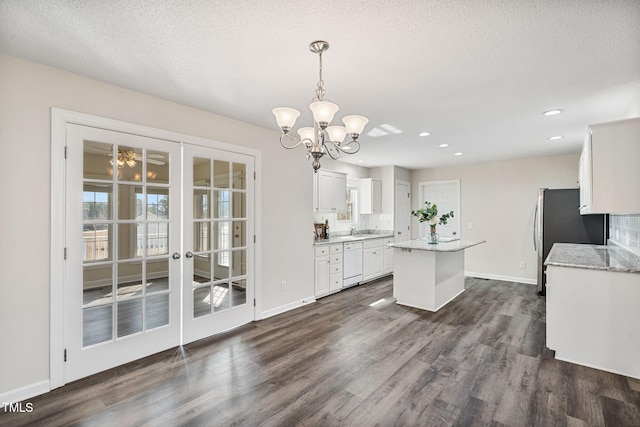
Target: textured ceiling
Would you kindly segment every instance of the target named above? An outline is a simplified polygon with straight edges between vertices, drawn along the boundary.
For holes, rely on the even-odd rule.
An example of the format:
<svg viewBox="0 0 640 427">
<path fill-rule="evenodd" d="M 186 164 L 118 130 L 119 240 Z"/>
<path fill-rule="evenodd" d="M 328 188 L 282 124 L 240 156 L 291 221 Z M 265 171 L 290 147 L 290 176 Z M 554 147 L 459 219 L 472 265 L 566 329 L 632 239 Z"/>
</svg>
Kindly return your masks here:
<svg viewBox="0 0 640 427">
<path fill-rule="evenodd" d="M 344 157 L 345 161 L 363 160 L 362 166 L 400 165 L 411 169 L 501 159 L 578 152 L 588 124 L 621 119 L 640 83 L 640 0 L 549 0 L 478 1 L 422 0 L 299 1 L 123 0 L 98 1 L 62 0 L 0 0 L 0 51 L 275 130 L 272 107 L 290 106 L 303 111 L 296 128 L 312 123 L 307 106 L 313 96 L 318 76 L 317 56 L 308 51 L 309 42 L 326 39 L 331 46 L 324 56 L 325 96 L 342 107 L 333 122 L 348 114 L 363 114 L 371 120 L 364 133 L 387 123 L 403 132 L 379 137 L 361 136 L 361 153 Z M 544 117 L 541 112 L 555 108 L 565 109 L 563 115 Z M 565 138 L 554 142 L 546 138 L 561 134 Z M 418 133 L 428 131 L 432 136 L 420 137 Z"/>
</svg>

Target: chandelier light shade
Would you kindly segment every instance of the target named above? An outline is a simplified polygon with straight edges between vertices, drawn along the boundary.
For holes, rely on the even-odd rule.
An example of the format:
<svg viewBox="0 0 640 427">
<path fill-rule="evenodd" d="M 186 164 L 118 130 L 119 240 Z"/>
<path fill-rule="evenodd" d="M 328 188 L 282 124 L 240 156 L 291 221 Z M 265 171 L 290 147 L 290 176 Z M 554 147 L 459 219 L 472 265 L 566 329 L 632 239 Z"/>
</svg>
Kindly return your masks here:
<svg viewBox="0 0 640 427">
<path fill-rule="evenodd" d="M 315 41 L 309 45 L 309 50 L 319 55 L 319 79 L 316 90 L 316 95 L 309 106 L 313 116 L 313 127 L 303 127 L 297 130 L 300 139 L 296 141 L 290 134 L 300 113 L 297 109 L 286 107 L 279 107 L 272 110 L 278 126 L 281 130 L 280 143 L 285 149 L 293 149 L 303 144 L 307 151 L 307 159 L 313 158 L 312 166 L 315 173 L 320 167 L 320 160 L 326 153 L 333 159 L 337 159 L 341 153 L 353 154 L 359 151 L 360 145 L 357 139 L 362 133 L 368 121 L 366 117 L 358 115 L 345 116 L 342 120 L 345 126 L 329 126 L 335 115 L 339 110 L 339 105 L 324 99 L 325 90 L 322 75 L 322 54 L 330 47 L 326 41 Z M 352 139 L 348 143 L 343 143 L 347 135 Z"/>
</svg>

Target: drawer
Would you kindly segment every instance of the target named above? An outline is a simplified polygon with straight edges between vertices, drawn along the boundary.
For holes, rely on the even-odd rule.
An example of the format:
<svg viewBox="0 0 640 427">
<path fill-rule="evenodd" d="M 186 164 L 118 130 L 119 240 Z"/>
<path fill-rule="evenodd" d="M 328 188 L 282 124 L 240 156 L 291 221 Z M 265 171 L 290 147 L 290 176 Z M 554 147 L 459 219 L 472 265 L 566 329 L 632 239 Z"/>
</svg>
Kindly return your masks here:
<svg viewBox="0 0 640 427">
<path fill-rule="evenodd" d="M 379 238 L 381 239 L 368 239 L 363 241 L 363 245 L 364 249 L 366 249 L 378 247 L 382 247 L 385 239 Z"/>
<path fill-rule="evenodd" d="M 342 276 L 342 263 L 338 264 L 331 264 L 330 262 L 330 275 L 338 275 Z"/>
<path fill-rule="evenodd" d="M 314 248 L 314 254 L 316 257 L 321 256 L 329 255 L 330 251 L 330 249 L 329 245 L 319 245 Z"/>
<path fill-rule="evenodd" d="M 331 245 L 330 246 L 330 253 L 333 254 L 342 253 L 343 251 L 343 244 L 333 244 Z"/>
<path fill-rule="evenodd" d="M 343 285 L 343 279 L 341 274 L 331 274 L 330 277 L 329 283 L 330 291 L 333 291 L 342 289 Z"/>
<path fill-rule="evenodd" d="M 332 253 L 330 256 L 330 264 L 341 264 L 342 266 L 343 258 L 343 254 L 341 253 L 336 254 Z"/>
</svg>

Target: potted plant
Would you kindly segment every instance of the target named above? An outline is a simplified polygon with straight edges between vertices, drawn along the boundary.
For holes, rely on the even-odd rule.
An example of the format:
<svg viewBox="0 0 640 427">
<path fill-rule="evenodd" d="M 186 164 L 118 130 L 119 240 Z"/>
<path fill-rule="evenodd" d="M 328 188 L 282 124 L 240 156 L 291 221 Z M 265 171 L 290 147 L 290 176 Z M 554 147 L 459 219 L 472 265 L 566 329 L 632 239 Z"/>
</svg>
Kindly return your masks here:
<svg viewBox="0 0 640 427">
<path fill-rule="evenodd" d="M 425 204 L 425 208 L 419 209 L 411 212 L 412 215 L 417 217 L 420 223 L 428 222 L 430 226 L 430 230 L 429 243 L 434 244 L 438 244 L 438 236 L 436 232 L 436 228 L 437 224 L 446 225 L 448 220 L 454 217 L 454 212 L 451 211 L 440 216 L 438 216 L 438 212 L 437 205 L 426 201 Z"/>
</svg>

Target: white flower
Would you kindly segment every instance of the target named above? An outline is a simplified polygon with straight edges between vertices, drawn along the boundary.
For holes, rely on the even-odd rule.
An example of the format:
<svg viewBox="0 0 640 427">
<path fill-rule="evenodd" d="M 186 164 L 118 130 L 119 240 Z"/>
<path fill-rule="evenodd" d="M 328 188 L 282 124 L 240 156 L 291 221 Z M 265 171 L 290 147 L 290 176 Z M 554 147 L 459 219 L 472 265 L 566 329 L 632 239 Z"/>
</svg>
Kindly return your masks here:
<svg viewBox="0 0 640 427">
<path fill-rule="evenodd" d="M 429 220 L 429 224 L 432 225 L 437 225 L 440 219 L 438 216 L 434 216 Z"/>
</svg>

